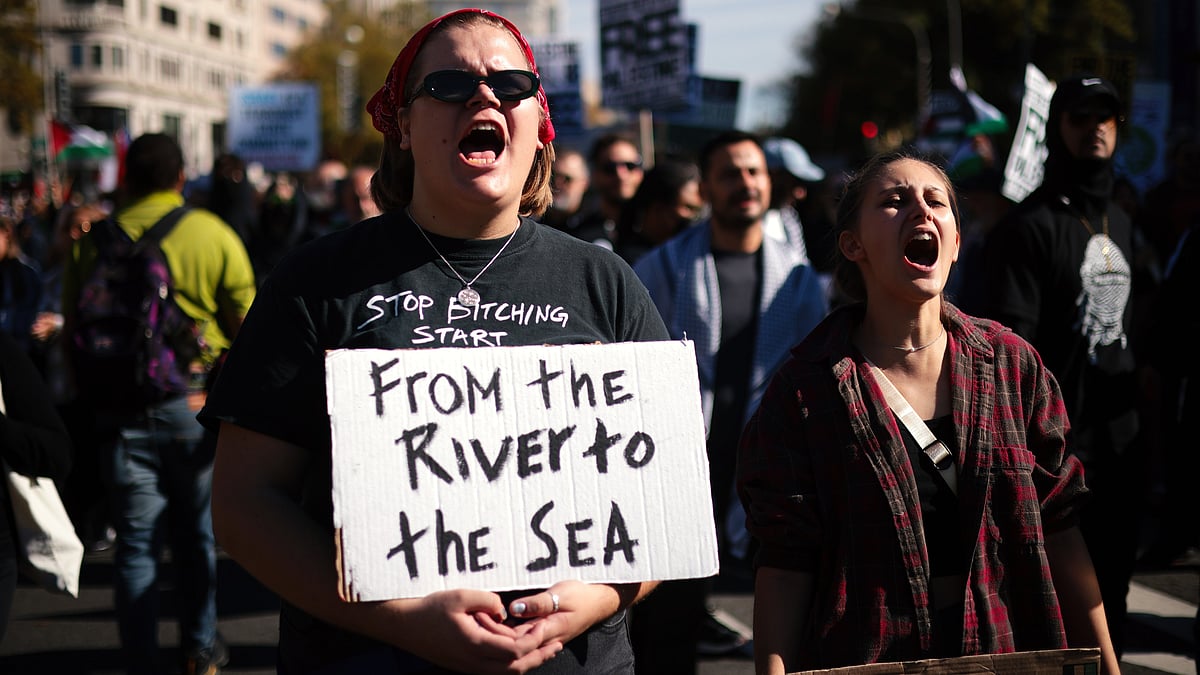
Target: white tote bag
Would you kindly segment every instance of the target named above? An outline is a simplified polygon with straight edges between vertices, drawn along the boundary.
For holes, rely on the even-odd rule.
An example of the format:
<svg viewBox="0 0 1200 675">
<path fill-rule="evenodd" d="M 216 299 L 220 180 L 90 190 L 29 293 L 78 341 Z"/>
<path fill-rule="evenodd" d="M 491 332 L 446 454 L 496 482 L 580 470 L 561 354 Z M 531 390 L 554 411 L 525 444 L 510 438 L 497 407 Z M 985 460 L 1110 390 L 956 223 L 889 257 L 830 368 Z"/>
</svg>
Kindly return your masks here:
<svg viewBox="0 0 1200 675">
<path fill-rule="evenodd" d="M 78 537 L 52 480 L 48 478 L 31 477 L 19 474 L 3 463 L 3 469 L 7 479 L 14 518 L 18 547 L 23 557 L 20 563 L 21 570 L 47 590 L 77 597 L 84 546 Z M 0 414 L 6 414 L 2 385 L 0 381 Z"/>
</svg>

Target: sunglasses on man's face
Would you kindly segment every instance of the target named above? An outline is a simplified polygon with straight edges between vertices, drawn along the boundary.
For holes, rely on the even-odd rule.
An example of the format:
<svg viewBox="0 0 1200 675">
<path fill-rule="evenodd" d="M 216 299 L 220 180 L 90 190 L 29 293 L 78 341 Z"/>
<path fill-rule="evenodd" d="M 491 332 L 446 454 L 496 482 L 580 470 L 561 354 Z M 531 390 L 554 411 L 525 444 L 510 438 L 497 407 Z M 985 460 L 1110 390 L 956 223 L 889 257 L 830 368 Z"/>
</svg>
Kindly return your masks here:
<svg viewBox="0 0 1200 675">
<path fill-rule="evenodd" d="M 1082 109 L 1068 112 L 1067 117 L 1069 123 L 1074 127 L 1095 126 L 1118 120 L 1118 115 L 1108 110 L 1102 110 Z"/>
<path fill-rule="evenodd" d="M 601 164 L 599 168 L 602 172 L 611 175 L 616 175 L 619 169 L 623 169 L 627 172 L 634 172 L 642 169 L 642 164 L 637 161 L 608 161 Z"/>
<path fill-rule="evenodd" d="M 423 93 L 427 93 L 437 100 L 452 103 L 460 103 L 470 100 L 475 94 L 480 83 L 486 84 L 498 99 L 504 101 L 518 101 L 534 96 L 539 88 L 539 76 L 533 72 L 522 70 L 508 70 L 498 71 L 485 76 L 460 70 L 443 70 L 430 73 L 426 76 L 421 86 L 409 100 L 410 103 Z"/>
</svg>

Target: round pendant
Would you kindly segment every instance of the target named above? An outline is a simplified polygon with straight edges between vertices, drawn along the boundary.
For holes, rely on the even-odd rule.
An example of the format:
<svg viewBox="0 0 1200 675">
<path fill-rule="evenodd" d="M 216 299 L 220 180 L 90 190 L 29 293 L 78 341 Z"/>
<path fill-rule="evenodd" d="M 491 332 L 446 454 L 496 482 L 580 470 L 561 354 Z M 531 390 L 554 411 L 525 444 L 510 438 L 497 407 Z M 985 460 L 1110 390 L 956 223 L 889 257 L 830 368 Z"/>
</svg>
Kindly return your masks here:
<svg viewBox="0 0 1200 675">
<path fill-rule="evenodd" d="M 468 286 L 459 291 L 457 295 L 458 302 L 462 305 L 468 307 L 474 307 L 478 305 L 480 301 L 480 296 L 478 292 Z"/>
</svg>

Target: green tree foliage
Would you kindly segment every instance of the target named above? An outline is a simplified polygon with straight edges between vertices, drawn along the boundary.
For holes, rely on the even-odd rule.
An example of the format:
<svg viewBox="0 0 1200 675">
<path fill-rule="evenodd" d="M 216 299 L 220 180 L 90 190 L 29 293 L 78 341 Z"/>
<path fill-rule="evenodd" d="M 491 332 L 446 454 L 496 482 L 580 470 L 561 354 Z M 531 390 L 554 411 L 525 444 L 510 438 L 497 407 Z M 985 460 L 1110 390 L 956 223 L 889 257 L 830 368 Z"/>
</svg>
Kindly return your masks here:
<svg viewBox="0 0 1200 675">
<path fill-rule="evenodd" d="M 320 111 L 322 146 L 327 157 L 350 163 L 361 162 L 371 164 L 377 162 L 382 146 L 382 137 L 372 126 L 369 116 L 365 112 L 365 104 L 382 84 L 397 54 L 413 33 L 431 18 L 426 3 L 402 0 L 382 15 L 367 15 L 349 10 L 346 0 L 334 0 L 329 3 L 330 19 L 306 41 L 294 48 L 288 56 L 286 67 L 271 79 L 278 81 L 307 81 L 317 83 L 322 106 Z M 347 50 L 353 51 L 357 60 L 357 130 L 348 131 L 341 130 L 337 78 L 339 57 Z"/>
<path fill-rule="evenodd" d="M 898 17 L 923 26 L 930 42 L 932 90 L 951 89 L 948 8 L 948 0 L 846 0 L 807 33 L 797 37 L 796 50 L 810 69 L 791 78 L 789 117 L 782 132 L 796 138 L 812 152 L 860 155 L 869 151 L 860 134 L 860 125 L 867 120 L 877 123 L 882 135 L 910 142 L 916 137 L 918 63 L 913 33 Z M 1026 63 L 1032 63 L 1053 80 L 1090 69 L 1120 81 L 1132 57 L 1135 36 L 1132 0 L 957 0 L 961 7 L 963 66 L 968 86 L 1005 113 L 1014 125 L 1019 114 Z"/>
<path fill-rule="evenodd" d="M 26 132 L 31 128 L 33 113 L 42 108 L 43 82 L 35 67 L 36 60 L 41 48 L 36 29 L 37 12 L 35 0 L 0 0 L 0 74 L 0 106 L 7 107 L 9 119 L 14 131 Z"/>
</svg>

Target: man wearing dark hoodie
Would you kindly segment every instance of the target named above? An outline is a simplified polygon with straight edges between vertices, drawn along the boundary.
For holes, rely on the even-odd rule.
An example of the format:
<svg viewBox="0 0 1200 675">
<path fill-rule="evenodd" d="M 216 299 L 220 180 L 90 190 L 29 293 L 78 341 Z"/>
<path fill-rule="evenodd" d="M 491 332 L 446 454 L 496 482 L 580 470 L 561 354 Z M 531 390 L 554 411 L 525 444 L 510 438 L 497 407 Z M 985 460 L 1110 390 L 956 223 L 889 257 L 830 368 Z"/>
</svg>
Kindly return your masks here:
<svg viewBox="0 0 1200 675">
<path fill-rule="evenodd" d="M 1121 117 L 1121 103 L 1115 86 L 1100 77 L 1084 76 L 1061 81 L 1053 95 L 1046 124 L 1047 155 L 1042 185 L 1012 210 L 990 233 L 985 257 L 986 315 L 1002 322 L 1032 343 L 1061 386 L 1072 426 L 1067 440 L 1084 464 L 1086 480 L 1094 496 L 1082 516 L 1081 527 L 1097 572 L 1111 636 L 1119 656 L 1123 647 L 1126 598 L 1135 563 L 1140 512 L 1144 490 L 1142 459 L 1138 444 L 1138 385 L 1131 339 L 1132 224 L 1127 216 L 1110 198 L 1114 181 L 1113 160 Z"/>
</svg>

